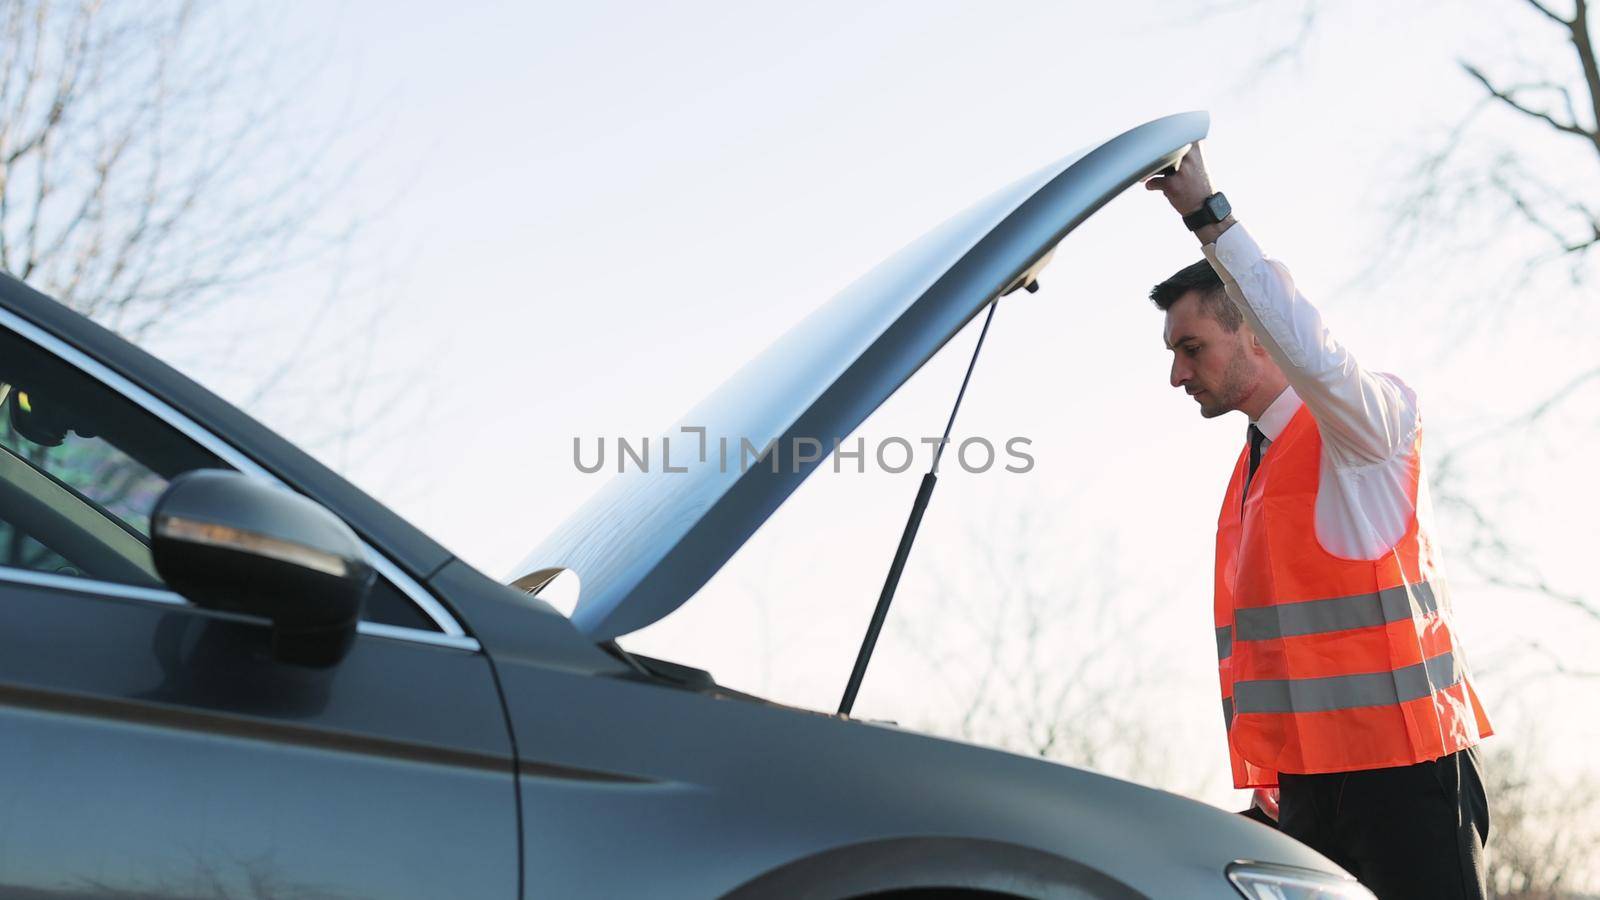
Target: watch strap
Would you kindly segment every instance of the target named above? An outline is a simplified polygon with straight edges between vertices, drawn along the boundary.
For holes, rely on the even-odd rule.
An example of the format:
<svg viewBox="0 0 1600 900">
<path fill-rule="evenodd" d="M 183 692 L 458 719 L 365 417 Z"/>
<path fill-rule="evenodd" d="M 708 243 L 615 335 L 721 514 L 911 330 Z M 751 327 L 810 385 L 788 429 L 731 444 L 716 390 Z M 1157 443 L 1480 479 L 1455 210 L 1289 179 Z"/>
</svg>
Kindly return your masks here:
<svg viewBox="0 0 1600 900">
<path fill-rule="evenodd" d="M 1189 230 L 1193 231 L 1206 226 L 1220 222 L 1231 213 L 1231 207 L 1226 198 L 1221 192 L 1213 194 L 1206 199 L 1198 210 L 1183 217 L 1182 221 Z"/>
</svg>

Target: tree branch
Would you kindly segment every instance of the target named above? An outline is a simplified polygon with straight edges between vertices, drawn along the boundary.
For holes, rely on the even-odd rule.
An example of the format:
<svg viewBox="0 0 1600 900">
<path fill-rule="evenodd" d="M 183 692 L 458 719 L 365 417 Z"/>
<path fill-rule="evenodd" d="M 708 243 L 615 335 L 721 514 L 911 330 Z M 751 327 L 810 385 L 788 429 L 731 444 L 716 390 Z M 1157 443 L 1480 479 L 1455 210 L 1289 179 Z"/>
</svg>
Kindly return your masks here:
<svg viewBox="0 0 1600 900">
<path fill-rule="evenodd" d="M 1548 113 L 1530 108 L 1516 99 L 1514 95 L 1517 88 L 1502 90 L 1494 86 L 1480 70 L 1466 61 L 1458 61 L 1461 66 L 1470 76 L 1476 80 L 1495 98 L 1516 111 L 1544 122 L 1559 131 L 1581 137 L 1600 148 L 1600 136 L 1572 123 L 1561 122 Z"/>
<path fill-rule="evenodd" d="M 1600 70 L 1589 33 L 1587 0 L 1575 0 L 1575 12 L 1573 20 L 1568 24 L 1571 41 L 1578 56 L 1591 103 L 1591 113 L 1594 118 L 1596 130 L 1600 132 Z"/>
<path fill-rule="evenodd" d="M 1529 5 L 1551 20 L 1564 26 L 1568 26 L 1571 24 L 1568 20 L 1561 17 L 1542 4 L 1539 0 L 1525 0 Z"/>
</svg>

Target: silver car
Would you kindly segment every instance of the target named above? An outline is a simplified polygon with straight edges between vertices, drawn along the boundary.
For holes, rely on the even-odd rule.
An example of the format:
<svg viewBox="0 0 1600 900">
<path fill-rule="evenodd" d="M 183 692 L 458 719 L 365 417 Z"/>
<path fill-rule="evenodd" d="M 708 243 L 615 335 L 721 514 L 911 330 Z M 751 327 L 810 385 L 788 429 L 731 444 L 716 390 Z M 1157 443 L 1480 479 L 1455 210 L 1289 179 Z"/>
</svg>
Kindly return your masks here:
<svg viewBox="0 0 1600 900">
<path fill-rule="evenodd" d="M 483 575 L 255 421 L 143 352 L 12 279 L 0 277 L 0 856 L 0 895 L 11 897 L 559 898 L 862 897 L 941 891 L 953 897 L 1369 898 L 1327 859 L 1266 826 L 1185 798 L 1060 765 L 767 701 L 721 687 L 704 671 L 624 652 L 615 639 L 664 617 L 694 595 L 825 457 L 793 448 L 833 448 L 970 320 L 1008 291 L 1028 288 L 1065 235 L 1120 191 L 1175 162 L 1209 127 L 1205 113 L 1183 113 L 1147 123 L 1019 180 L 916 242 L 812 314 L 685 417 L 671 467 L 621 474 L 529 556 L 506 584 Z M 535 594 L 565 568 L 581 575 L 582 594 L 568 617 Z M 718 450 L 760 447 L 759 464 L 734 465 Z"/>
</svg>

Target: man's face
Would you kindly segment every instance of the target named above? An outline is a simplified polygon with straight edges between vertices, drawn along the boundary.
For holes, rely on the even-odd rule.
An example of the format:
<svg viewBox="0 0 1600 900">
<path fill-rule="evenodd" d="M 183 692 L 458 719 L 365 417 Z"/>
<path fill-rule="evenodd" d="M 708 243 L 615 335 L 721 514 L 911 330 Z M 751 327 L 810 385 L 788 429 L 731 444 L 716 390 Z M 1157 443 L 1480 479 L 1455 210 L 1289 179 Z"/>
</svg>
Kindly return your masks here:
<svg viewBox="0 0 1600 900">
<path fill-rule="evenodd" d="M 1249 351 L 1251 336 L 1248 326 L 1241 326 L 1238 331 L 1229 332 L 1202 307 L 1199 291 L 1190 291 L 1170 306 L 1165 317 L 1164 342 L 1173 355 L 1169 383 L 1183 389 L 1196 400 L 1204 417 L 1215 417 L 1236 409 L 1254 390 L 1259 377 Z"/>
</svg>

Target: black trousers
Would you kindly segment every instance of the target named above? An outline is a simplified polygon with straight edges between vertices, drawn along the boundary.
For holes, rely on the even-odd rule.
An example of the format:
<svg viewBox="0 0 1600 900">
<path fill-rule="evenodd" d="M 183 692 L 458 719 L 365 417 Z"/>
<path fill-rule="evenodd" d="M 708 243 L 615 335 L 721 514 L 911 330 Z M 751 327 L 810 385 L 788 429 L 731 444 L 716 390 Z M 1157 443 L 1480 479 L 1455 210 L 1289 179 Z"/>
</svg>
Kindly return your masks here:
<svg viewBox="0 0 1600 900">
<path fill-rule="evenodd" d="M 1312 775 L 1280 774 L 1279 829 L 1343 866 L 1382 900 L 1422 900 L 1426 898 L 1486 898 L 1484 851 L 1489 832 L 1489 813 L 1476 749 L 1470 748 L 1433 761 L 1401 767 Z"/>
</svg>

